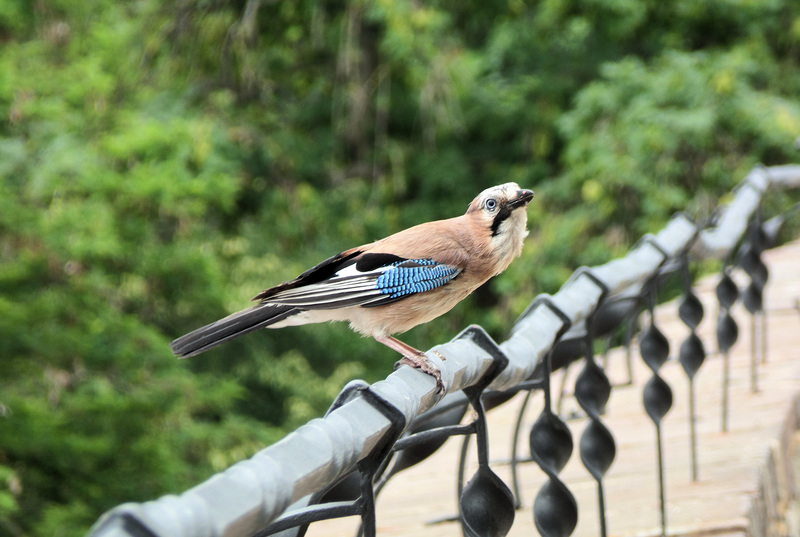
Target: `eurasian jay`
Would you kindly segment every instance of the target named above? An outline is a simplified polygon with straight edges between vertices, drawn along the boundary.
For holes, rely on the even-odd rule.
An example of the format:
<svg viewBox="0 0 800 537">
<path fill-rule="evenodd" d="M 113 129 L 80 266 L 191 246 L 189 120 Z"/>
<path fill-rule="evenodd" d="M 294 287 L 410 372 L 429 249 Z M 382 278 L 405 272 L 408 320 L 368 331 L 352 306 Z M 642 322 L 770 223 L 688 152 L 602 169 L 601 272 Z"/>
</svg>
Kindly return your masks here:
<svg viewBox="0 0 800 537">
<path fill-rule="evenodd" d="M 527 206 L 534 196 L 532 190 L 522 189 L 514 182 L 485 189 L 470 204 L 466 213 L 458 217 L 421 224 L 372 243 L 347 250 L 324 261 L 294 279 L 263 291 L 254 298 L 259 304 L 188 333 L 172 342 L 171 348 L 178 357 L 189 357 L 206 351 L 231 339 L 263 327 L 275 328 L 331 321 L 348 321 L 353 330 L 388 346 L 403 356 L 398 365 L 405 364 L 422 370 L 436 378 L 438 390 L 443 390 L 440 371 L 424 353 L 392 337 L 446 313 L 490 278 L 504 271 L 515 257 L 520 256 L 527 233 Z"/>
</svg>

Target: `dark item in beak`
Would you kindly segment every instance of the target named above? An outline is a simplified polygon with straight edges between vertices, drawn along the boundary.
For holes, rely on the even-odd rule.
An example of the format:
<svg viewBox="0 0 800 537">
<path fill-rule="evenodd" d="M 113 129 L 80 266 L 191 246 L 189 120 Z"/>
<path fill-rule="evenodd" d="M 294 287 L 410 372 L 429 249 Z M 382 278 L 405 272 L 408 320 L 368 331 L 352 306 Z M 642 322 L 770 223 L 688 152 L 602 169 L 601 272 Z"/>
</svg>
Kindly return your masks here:
<svg viewBox="0 0 800 537">
<path fill-rule="evenodd" d="M 527 206 L 531 202 L 534 197 L 534 191 L 527 189 L 522 189 L 517 191 L 517 197 L 509 202 L 508 205 L 510 208 L 514 209 L 521 206 Z"/>
</svg>

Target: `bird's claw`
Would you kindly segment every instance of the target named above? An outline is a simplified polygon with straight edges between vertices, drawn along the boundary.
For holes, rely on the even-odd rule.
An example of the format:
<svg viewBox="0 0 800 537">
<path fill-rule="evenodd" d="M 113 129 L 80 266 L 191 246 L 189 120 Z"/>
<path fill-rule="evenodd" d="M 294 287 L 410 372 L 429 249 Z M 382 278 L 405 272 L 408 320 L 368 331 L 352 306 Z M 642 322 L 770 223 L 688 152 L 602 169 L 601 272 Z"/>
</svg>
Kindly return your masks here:
<svg viewBox="0 0 800 537">
<path fill-rule="evenodd" d="M 445 387 L 442 378 L 441 371 L 428 357 L 425 353 L 420 353 L 419 355 L 409 356 L 404 356 L 402 359 L 395 363 L 394 370 L 398 369 L 401 365 L 408 365 L 416 369 L 418 369 L 434 377 L 436 381 L 437 394 L 444 393 Z"/>
</svg>

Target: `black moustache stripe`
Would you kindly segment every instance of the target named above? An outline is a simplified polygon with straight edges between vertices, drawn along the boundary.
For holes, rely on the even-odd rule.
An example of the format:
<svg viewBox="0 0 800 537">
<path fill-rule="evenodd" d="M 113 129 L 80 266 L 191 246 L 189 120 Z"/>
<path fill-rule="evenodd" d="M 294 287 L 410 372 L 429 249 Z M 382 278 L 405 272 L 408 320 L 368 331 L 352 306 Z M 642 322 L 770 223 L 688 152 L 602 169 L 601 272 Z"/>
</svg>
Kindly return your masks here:
<svg viewBox="0 0 800 537">
<path fill-rule="evenodd" d="M 492 223 L 491 229 L 493 237 L 499 234 L 500 230 L 500 226 L 505 220 L 509 218 L 513 210 L 508 204 L 504 204 L 499 210 Z"/>
</svg>

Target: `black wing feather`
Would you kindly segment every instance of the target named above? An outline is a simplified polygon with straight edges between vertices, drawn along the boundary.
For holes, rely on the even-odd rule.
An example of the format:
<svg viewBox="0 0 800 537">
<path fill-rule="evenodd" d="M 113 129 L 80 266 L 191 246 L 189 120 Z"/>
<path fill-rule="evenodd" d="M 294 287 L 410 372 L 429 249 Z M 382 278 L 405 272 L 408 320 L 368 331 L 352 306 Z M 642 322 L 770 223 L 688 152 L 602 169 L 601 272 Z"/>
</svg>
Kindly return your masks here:
<svg viewBox="0 0 800 537">
<path fill-rule="evenodd" d="M 264 304 L 255 306 L 249 309 L 235 313 L 208 325 L 195 330 L 173 341 L 171 347 L 174 353 L 179 357 L 186 358 L 202 353 L 229 340 L 261 328 L 278 322 L 298 312 L 297 308 L 290 306 L 280 306 Z"/>
<path fill-rule="evenodd" d="M 339 270 L 356 263 L 356 259 L 362 252 L 358 250 L 350 252 L 343 252 L 325 260 L 303 273 L 293 280 L 286 282 L 265 290 L 254 297 L 253 300 L 258 300 L 265 301 L 270 297 L 282 291 L 316 283 L 329 279 L 336 274 Z"/>
</svg>

